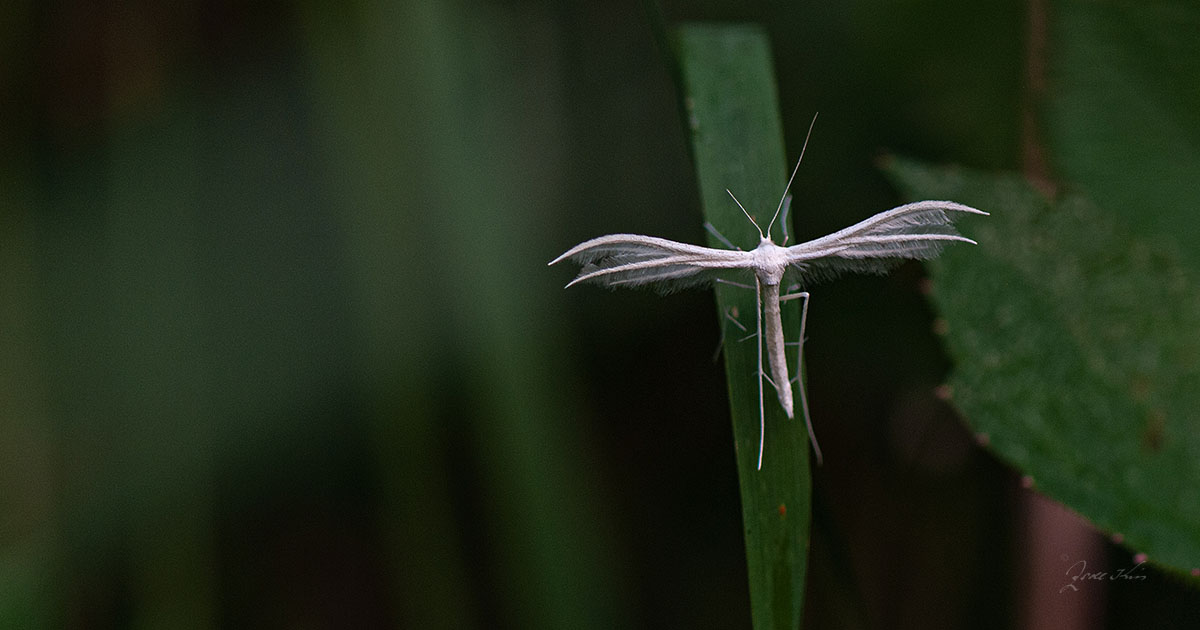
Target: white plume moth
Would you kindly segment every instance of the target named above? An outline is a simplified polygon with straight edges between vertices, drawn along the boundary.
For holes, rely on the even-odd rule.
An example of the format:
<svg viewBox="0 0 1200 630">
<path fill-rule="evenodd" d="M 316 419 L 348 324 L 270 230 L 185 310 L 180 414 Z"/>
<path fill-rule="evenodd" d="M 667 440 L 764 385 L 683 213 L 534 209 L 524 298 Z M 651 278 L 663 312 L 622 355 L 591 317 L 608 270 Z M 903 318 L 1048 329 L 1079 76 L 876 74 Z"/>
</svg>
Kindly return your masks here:
<svg viewBox="0 0 1200 630">
<path fill-rule="evenodd" d="M 771 383 L 788 418 L 794 417 L 794 405 L 786 358 L 779 302 L 803 298 L 797 379 L 801 367 L 808 292 L 781 295 L 781 287 L 786 271 L 799 283 L 832 276 L 844 271 L 883 273 L 903 259 L 927 260 L 937 256 L 947 241 L 976 242 L 959 234 L 952 225 L 951 213 L 989 214 L 977 209 L 951 201 L 921 201 L 902 205 L 815 240 L 786 247 L 786 227 L 782 247 L 770 239 L 771 228 L 785 206 L 788 191 L 799 167 L 799 159 L 765 233 L 734 197 L 735 202 L 759 232 L 761 242 L 752 250 L 708 248 L 645 235 L 611 234 L 582 242 L 548 263 L 571 259 L 583 266 L 579 274 L 566 287 L 586 281 L 610 287 L 653 285 L 667 290 L 717 281 L 730 282 L 728 274 L 753 272 L 758 307 L 756 336 L 758 341 L 760 428 L 758 466 L 761 470 L 765 429 L 763 401 L 763 379 Z M 812 429 L 802 382 L 800 392 L 802 407 L 814 449 L 819 462 L 821 455 Z M 763 370 L 762 348 L 766 344 L 769 372 Z M 726 244 L 730 243 L 713 230 L 714 234 Z"/>
</svg>

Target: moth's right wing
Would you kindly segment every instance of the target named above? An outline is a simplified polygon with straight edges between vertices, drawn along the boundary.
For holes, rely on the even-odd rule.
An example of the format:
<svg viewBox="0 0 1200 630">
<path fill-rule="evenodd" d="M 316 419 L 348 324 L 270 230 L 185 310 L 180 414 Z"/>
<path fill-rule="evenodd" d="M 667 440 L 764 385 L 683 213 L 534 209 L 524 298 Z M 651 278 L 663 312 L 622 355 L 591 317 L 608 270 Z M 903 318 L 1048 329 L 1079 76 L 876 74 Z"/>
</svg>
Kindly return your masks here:
<svg viewBox="0 0 1200 630">
<path fill-rule="evenodd" d="M 569 287 L 580 282 L 593 282 L 608 287 L 654 285 L 661 289 L 670 290 L 711 281 L 723 270 L 752 268 L 752 256 L 750 252 L 718 249 L 692 245 L 655 237 L 627 234 L 612 234 L 588 240 L 572 248 L 549 263 L 553 265 L 567 258 L 583 265 L 579 275 L 565 286 Z"/>
<path fill-rule="evenodd" d="M 834 275 L 843 271 L 881 273 L 905 259 L 927 260 L 938 256 L 945 244 L 956 241 L 976 244 L 973 240 L 959 234 L 953 224 L 953 219 L 962 214 L 985 215 L 989 213 L 956 202 L 928 200 L 906 204 L 878 214 L 844 229 L 817 239 L 788 247 L 788 259 L 807 279 L 817 279 Z"/>
</svg>

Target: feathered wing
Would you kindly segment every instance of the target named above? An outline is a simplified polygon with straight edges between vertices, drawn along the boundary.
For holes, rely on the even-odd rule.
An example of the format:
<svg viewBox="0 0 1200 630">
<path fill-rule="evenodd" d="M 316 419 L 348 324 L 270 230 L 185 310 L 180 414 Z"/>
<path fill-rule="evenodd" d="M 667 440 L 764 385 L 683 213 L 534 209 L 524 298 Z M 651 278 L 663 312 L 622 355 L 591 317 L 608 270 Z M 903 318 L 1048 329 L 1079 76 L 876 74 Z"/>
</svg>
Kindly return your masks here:
<svg viewBox="0 0 1200 630">
<path fill-rule="evenodd" d="M 579 244 L 548 263 L 552 265 L 566 259 L 571 259 L 583 265 L 579 275 L 566 286 L 588 281 L 607 286 L 630 286 L 653 285 L 668 290 L 711 281 L 722 270 L 752 268 L 752 257 L 749 252 L 702 247 L 649 236 L 626 234 L 613 234 L 599 237 Z"/>
<path fill-rule="evenodd" d="M 921 201 L 903 205 L 877 214 L 856 224 L 820 238 L 787 248 L 789 262 L 800 270 L 804 278 L 818 279 L 846 271 L 873 273 L 882 273 L 905 259 L 927 260 L 938 256 L 946 243 L 957 241 L 975 244 L 975 241 L 961 235 L 953 226 L 951 213 L 989 214 L 983 211 L 951 201 Z"/>
</svg>

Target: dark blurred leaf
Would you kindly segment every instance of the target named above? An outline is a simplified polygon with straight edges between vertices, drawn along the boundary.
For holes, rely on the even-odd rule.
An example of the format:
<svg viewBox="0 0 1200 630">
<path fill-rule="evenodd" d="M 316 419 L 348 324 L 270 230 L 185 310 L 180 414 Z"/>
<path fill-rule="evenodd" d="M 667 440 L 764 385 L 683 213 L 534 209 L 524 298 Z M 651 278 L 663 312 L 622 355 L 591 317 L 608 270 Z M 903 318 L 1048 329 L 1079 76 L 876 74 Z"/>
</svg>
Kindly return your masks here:
<svg viewBox="0 0 1200 630">
<path fill-rule="evenodd" d="M 677 44 L 693 150 L 705 216 L 726 238 L 748 250 L 758 245 L 758 234 L 725 190 L 730 189 L 765 228 L 777 206 L 785 181 L 786 166 L 769 43 L 762 31 L 744 26 L 692 26 L 677 30 Z M 736 313 L 749 328 L 754 327 L 756 305 L 754 291 L 721 285 L 717 289 L 720 324 L 726 331 L 724 348 L 741 494 L 754 628 L 798 628 L 801 622 L 807 562 L 811 489 L 807 436 L 802 417 L 787 419 L 771 387 L 765 385 L 766 435 L 762 470 L 757 470 L 760 429 L 758 355 L 755 343 L 740 341 L 743 333 L 731 327 L 724 313 Z M 786 302 L 784 327 L 790 340 L 798 337 L 797 304 Z M 711 236 L 709 246 L 726 247 Z"/>
<path fill-rule="evenodd" d="M 355 297 L 359 301 L 360 380 L 367 383 L 381 470 L 387 475 L 387 521 L 402 620 L 415 627 L 493 626 L 488 614 L 518 628 L 628 627 L 626 598 L 616 594 L 616 551 L 594 470 L 592 444 L 582 433 L 561 367 L 570 361 L 549 351 L 548 337 L 562 337 L 548 304 L 561 298 L 559 280 L 546 271 L 550 246 L 537 218 L 551 213 L 558 163 L 543 157 L 556 146 L 555 64 L 546 14 L 454 2 L 417 2 L 368 8 L 355 42 L 366 42 L 350 73 L 342 56 L 349 45 L 336 39 L 317 4 L 308 15 L 320 110 L 332 123 L 325 131 L 337 157 L 330 168 L 359 198 L 346 199 Z M 478 519 L 463 518 L 455 491 L 474 494 Z M 439 383 L 430 368 L 445 372 Z M 440 401 L 426 391 L 440 389 Z"/>
<path fill-rule="evenodd" d="M 1200 556 L 1200 322 L 1200 288 L 1169 243 L 1129 235 L 1130 229 L 1081 196 L 1072 194 L 1052 203 L 1015 176 L 995 176 L 953 169 L 935 169 L 896 159 L 886 169 L 908 196 L 953 199 L 993 212 L 991 217 L 965 219 L 960 228 L 980 246 L 950 248 L 931 266 L 935 301 L 948 323 L 947 344 L 957 366 L 950 382 L 955 403 L 975 430 L 988 436 L 992 448 L 1014 466 L 1032 476 L 1039 490 L 1075 509 L 1105 531 L 1122 534 L 1127 544 L 1156 562 L 1186 571 L 1196 567 Z"/>
</svg>

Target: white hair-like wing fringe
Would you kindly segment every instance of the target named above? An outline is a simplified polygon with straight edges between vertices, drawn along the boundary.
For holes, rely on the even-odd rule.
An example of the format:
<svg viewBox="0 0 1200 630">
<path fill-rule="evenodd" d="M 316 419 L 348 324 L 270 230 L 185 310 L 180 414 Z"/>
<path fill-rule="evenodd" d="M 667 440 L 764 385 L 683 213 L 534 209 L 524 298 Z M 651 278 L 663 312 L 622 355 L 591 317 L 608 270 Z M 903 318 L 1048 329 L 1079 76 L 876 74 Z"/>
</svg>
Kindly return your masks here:
<svg viewBox="0 0 1200 630">
<path fill-rule="evenodd" d="M 751 255 L 745 251 L 717 249 L 682 243 L 661 238 L 629 234 L 613 234 L 589 240 L 572 248 L 549 263 L 554 264 L 568 258 L 582 265 L 580 273 L 567 286 L 583 282 L 591 282 L 608 287 L 654 285 L 661 290 L 667 291 L 710 282 L 723 270 L 752 268 Z"/>
</svg>

